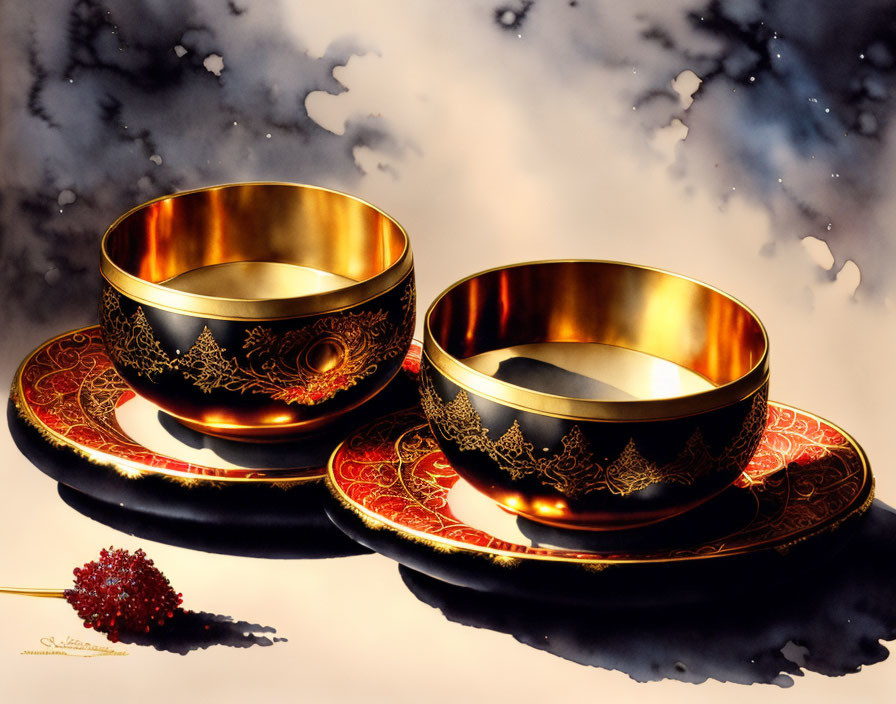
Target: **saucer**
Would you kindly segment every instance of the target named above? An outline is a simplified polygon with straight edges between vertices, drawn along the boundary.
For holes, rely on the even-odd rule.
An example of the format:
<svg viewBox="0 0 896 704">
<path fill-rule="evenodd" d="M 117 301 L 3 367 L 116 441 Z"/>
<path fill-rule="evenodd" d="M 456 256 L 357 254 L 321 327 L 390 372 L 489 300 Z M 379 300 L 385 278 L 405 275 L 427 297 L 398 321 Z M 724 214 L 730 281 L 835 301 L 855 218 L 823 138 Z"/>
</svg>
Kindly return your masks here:
<svg viewBox="0 0 896 704">
<path fill-rule="evenodd" d="M 873 477 L 864 451 L 847 433 L 817 416 L 772 401 L 762 441 L 748 468 L 728 490 L 688 513 L 645 528 L 605 532 L 563 530 L 535 524 L 503 511 L 464 482 L 442 454 L 419 407 L 395 412 L 354 432 L 336 450 L 330 460 L 327 481 L 333 498 L 326 507 L 331 520 L 359 542 L 414 569 L 453 583 L 484 589 L 506 589 L 506 574 L 521 578 L 538 565 L 559 565 L 563 574 L 578 579 L 573 573 L 620 572 L 656 565 L 732 562 L 734 556 L 761 555 L 774 561 L 813 538 L 827 534 L 868 509 L 873 499 Z M 557 570 L 550 579 L 538 578 L 539 583 L 557 586 Z"/>
<path fill-rule="evenodd" d="M 332 524 L 325 512 L 324 505 L 328 492 L 323 482 L 280 483 L 242 482 L 217 483 L 207 480 L 187 485 L 158 472 L 141 474 L 139 479 L 97 466 L 64 446 L 54 446 L 32 425 L 25 421 L 10 400 L 7 405 L 7 422 L 11 438 L 22 455 L 44 474 L 55 481 L 59 498 L 72 509 L 95 521 L 132 536 L 201 551 L 258 557 L 298 558 L 347 556 L 368 552 Z"/>
<path fill-rule="evenodd" d="M 401 373 L 374 399 L 323 432 L 302 439 L 272 443 L 243 443 L 210 437 L 188 429 L 133 392 L 113 368 L 97 325 L 59 335 L 34 351 L 21 363 L 12 384 L 11 399 L 20 417 L 51 445 L 72 451 L 97 467 L 109 468 L 122 477 L 138 478 L 156 474 L 188 487 L 202 484 L 275 484 L 282 487 L 320 480 L 326 474 L 326 460 L 335 445 L 359 426 L 390 411 L 413 403 L 413 388 L 419 368 L 420 346 L 415 340 L 403 364 Z"/>
</svg>

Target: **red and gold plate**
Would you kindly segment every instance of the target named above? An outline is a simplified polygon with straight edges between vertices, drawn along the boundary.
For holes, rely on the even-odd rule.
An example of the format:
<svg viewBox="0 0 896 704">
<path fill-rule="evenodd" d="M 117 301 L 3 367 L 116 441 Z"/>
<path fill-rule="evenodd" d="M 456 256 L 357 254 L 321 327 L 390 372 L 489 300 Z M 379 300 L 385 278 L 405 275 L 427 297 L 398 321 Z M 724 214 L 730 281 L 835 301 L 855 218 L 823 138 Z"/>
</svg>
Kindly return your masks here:
<svg viewBox="0 0 896 704">
<path fill-rule="evenodd" d="M 354 432 L 334 452 L 329 463 L 328 486 L 335 499 L 327 509 L 332 520 L 357 540 L 412 567 L 458 583 L 466 582 L 445 574 L 444 555 L 517 570 L 529 563 L 560 563 L 594 572 L 616 565 L 649 565 L 691 562 L 758 553 L 786 554 L 797 544 L 832 531 L 846 521 L 867 511 L 873 499 L 873 477 L 864 451 L 846 432 L 816 416 L 772 401 L 762 442 L 752 461 L 733 486 L 714 499 L 684 515 L 644 528 L 609 532 L 569 531 L 539 525 L 506 513 L 463 481 L 441 453 L 420 409 L 395 412 Z"/>
<path fill-rule="evenodd" d="M 397 400 L 393 388 L 414 378 L 419 370 L 420 346 L 415 340 L 398 377 L 378 398 L 326 433 L 303 439 L 267 444 L 248 444 L 208 437 L 186 428 L 160 413 L 158 408 L 135 394 L 115 371 L 104 346 L 98 325 L 62 334 L 42 345 L 22 362 L 12 383 L 11 398 L 21 418 L 54 446 L 70 449 L 94 465 L 111 468 L 122 476 L 136 478 L 148 475 L 162 475 L 186 485 L 211 482 L 292 485 L 320 480 L 326 473 L 326 459 L 333 447 L 355 427 L 384 412 L 383 403 L 390 411 L 407 405 L 408 391 L 402 387 Z"/>
</svg>

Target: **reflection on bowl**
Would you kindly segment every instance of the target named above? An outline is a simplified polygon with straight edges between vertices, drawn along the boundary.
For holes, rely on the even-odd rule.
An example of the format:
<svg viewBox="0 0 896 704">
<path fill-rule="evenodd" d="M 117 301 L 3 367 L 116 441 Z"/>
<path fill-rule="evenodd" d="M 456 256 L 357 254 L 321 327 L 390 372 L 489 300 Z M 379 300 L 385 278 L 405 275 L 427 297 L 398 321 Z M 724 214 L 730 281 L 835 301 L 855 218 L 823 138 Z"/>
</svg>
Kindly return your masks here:
<svg viewBox="0 0 896 704">
<path fill-rule="evenodd" d="M 514 265 L 476 274 L 450 287 L 431 306 L 425 318 L 421 391 L 422 405 L 441 449 L 461 476 L 510 511 L 539 522 L 571 528 L 608 529 L 647 524 L 683 512 L 717 494 L 734 481 L 748 463 L 761 438 L 767 417 L 768 339 L 757 316 L 737 300 L 705 284 L 669 272 L 624 263 L 595 261 L 555 261 Z"/>
<path fill-rule="evenodd" d="M 370 399 L 396 374 L 409 347 L 415 322 L 415 293 L 412 255 L 408 237 L 399 224 L 374 207 L 347 195 L 312 186 L 274 183 L 250 183 L 220 186 L 176 194 L 146 203 L 120 217 L 103 236 L 101 262 L 104 284 L 101 309 L 101 330 L 115 368 L 135 391 L 187 425 L 210 435 L 257 440 L 314 430 Z"/>
</svg>

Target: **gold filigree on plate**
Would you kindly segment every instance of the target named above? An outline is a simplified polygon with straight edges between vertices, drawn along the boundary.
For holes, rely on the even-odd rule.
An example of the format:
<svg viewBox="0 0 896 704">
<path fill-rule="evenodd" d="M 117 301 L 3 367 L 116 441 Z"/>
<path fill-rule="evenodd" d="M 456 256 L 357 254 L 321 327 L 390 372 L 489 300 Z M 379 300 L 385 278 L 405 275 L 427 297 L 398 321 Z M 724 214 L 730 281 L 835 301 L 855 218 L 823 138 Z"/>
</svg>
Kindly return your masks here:
<svg viewBox="0 0 896 704">
<path fill-rule="evenodd" d="M 415 290 L 413 278 L 406 285 L 401 297 L 402 319 L 398 326 L 390 325 L 387 312 L 381 311 L 346 312 L 317 319 L 308 326 L 279 333 L 267 326 L 259 325 L 247 331 L 242 346 L 246 362 L 241 362 L 216 340 L 207 325 L 183 356 L 172 358 L 162 349 L 141 307 L 129 317 L 121 309 L 119 294 L 109 287 L 104 290 L 102 312 L 107 349 L 114 362 L 153 382 L 164 372 L 177 371 L 204 393 L 220 390 L 242 393 L 264 394 L 275 400 L 312 406 L 327 400 L 374 374 L 380 363 L 403 355 L 412 336 L 415 317 Z"/>
<path fill-rule="evenodd" d="M 499 537 L 477 522 L 484 514 L 455 515 L 448 499 L 460 478 L 440 451 L 422 452 L 433 443 L 433 434 L 419 409 L 392 413 L 355 432 L 332 455 L 328 471 L 328 486 L 339 504 L 362 521 L 439 552 L 449 551 L 485 557 L 500 566 L 530 562 L 578 564 L 589 572 L 601 572 L 615 566 L 679 562 L 745 555 L 765 550 L 787 551 L 794 545 L 826 534 L 867 511 L 873 499 L 873 478 L 864 453 L 855 441 L 835 426 L 808 413 L 769 402 L 766 427 L 759 448 L 742 476 L 758 480 L 735 484 L 725 492 L 730 496 L 752 497 L 756 510 L 730 531 L 719 532 L 709 525 L 704 539 L 686 530 L 687 538 L 680 544 L 665 546 L 665 537 L 661 544 L 588 550 L 517 542 Z M 369 545 L 389 556 L 390 541 L 378 537 Z"/>
<path fill-rule="evenodd" d="M 749 411 L 735 439 L 716 455 L 711 453 L 699 428 L 690 437 L 681 453 L 670 464 L 658 465 L 645 457 L 631 438 L 618 456 L 605 466 L 596 461 L 594 454 L 580 426 L 575 424 L 561 439 L 561 451 L 548 455 L 539 455 L 531 442 L 526 440 L 517 420 L 496 440 L 492 439 L 465 391 L 461 389 L 453 401 L 445 402 L 439 396 L 424 366 L 421 375 L 421 405 L 432 427 L 462 451 L 477 451 L 485 454 L 514 480 L 530 477 L 570 498 L 583 496 L 600 491 L 623 496 L 642 490 L 654 484 L 673 484 L 689 485 L 712 472 L 730 471 L 734 467 L 744 468 L 755 450 L 767 417 L 767 385 L 754 395 Z"/>
<path fill-rule="evenodd" d="M 329 452 L 333 446 L 308 445 L 315 437 L 289 446 L 295 465 L 270 467 L 208 466 L 175 455 L 163 454 L 150 449 L 134 438 L 120 425 L 118 411 L 136 395 L 112 365 L 98 325 L 59 335 L 46 342 L 24 359 L 13 380 L 10 397 L 20 419 L 53 446 L 71 451 L 96 467 L 106 468 L 129 480 L 151 475 L 184 487 L 198 486 L 215 487 L 257 484 L 284 490 L 321 479 L 326 471 L 318 458 L 320 451 Z M 419 343 L 413 343 L 401 374 L 416 381 L 420 349 Z M 86 469 L 73 464 L 59 481 L 65 483 L 74 476 L 72 487 L 81 490 L 81 476 Z M 405 399 L 404 390 L 398 398 Z"/>
</svg>

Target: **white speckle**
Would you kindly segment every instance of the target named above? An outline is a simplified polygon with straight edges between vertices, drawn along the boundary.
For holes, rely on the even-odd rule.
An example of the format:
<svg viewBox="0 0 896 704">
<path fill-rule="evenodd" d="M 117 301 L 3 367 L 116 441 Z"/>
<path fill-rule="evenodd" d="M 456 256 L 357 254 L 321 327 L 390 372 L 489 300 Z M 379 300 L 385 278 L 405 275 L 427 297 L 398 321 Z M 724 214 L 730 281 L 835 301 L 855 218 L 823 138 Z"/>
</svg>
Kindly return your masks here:
<svg viewBox="0 0 896 704">
<path fill-rule="evenodd" d="M 180 349 L 176 349 L 176 354 L 181 354 L 181 350 Z"/>
<path fill-rule="evenodd" d="M 123 129 L 127 130 L 128 128 L 128 126 L 127 125 L 123 125 Z"/>
<path fill-rule="evenodd" d="M 549 451 L 549 447 L 543 447 L 542 450 L 543 452 L 547 452 Z"/>
<path fill-rule="evenodd" d="M 832 223 L 829 222 L 826 227 L 827 231 L 831 231 L 832 229 Z"/>
<path fill-rule="evenodd" d="M 825 113 L 830 113 L 830 108 L 825 108 Z"/>
<path fill-rule="evenodd" d="M 736 191 L 736 187 L 732 187 L 731 189 L 732 191 Z"/>
<path fill-rule="evenodd" d="M 756 79 L 755 76 L 750 76 L 749 80 L 752 84 L 753 81 L 754 83 Z"/>
<path fill-rule="evenodd" d="M 73 79 L 68 79 L 68 82 L 71 84 L 73 84 L 74 80 L 73 82 Z"/>
<path fill-rule="evenodd" d="M 782 178 L 778 178 L 778 183 L 783 183 L 783 179 Z"/>
<path fill-rule="evenodd" d="M 210 72 L 216 76 L 220 76 L 224 68 L 224 61 L 222 56 L 212 53 L 203 60 L 203 66 Z"/>
<path fill-rule="evenodd" d="M 236 121 L 234 121 L 233 124 L 233 126 L 238 126 L 239 123 Z"/>
<path fill-rule="evenodd" d="M 522 37 L 522 35 L 521 34 L 517 34 L 518 39 L 521 39 Z"/>
<path fill-rule="evenodd" d="M 57 202 L 60 206 L 64 206 L 68 204 L 74 203 L 76 199 L 76 195 L 72 190 L 68 189 L 64 189 L 59 193 L 57 198 Z"/>
<path fill-rule="evenodd" d="M 635 111 L 637 110 L 637 107 L 636 106 L 632 106 L 632 110 Z"/>
<path fill-rule="evenodd" d="M 817 98 L 809 98 L 809 102 L 813 103 L 817 103 L 818 102 Z"/>
<path fill-rule="evenodd" d="M 153 154 L 153 155 L 149 157 L 150 161 L 151 161 L 157 165 L 161 165 L 163 162 L 163 160 L 161 156 L 157 154 Z"/>
<path fill-rule="evenodd" d="M 266 139 L 271 139 L 272 136 L 271 133 L 268 133 L 265 135 Z"/>
<path fill-rule="evenodd" d="M 782 54 L 778 53 L 776 54 L 776 58 L 780 59 Z"/>
<path fill-rule="evenodd" d="M 180 44 L 174 46 L 174 51 L 178 58 L 181 58 L 187 54 L 188 50 Z"/>
<path fill-rule="evenodd" d="M 859 58 L 862 60 L 866 59 L 865 58 L 865 56 L 862 52 L 862 54 L 859 54 Z"/>
</svg>

